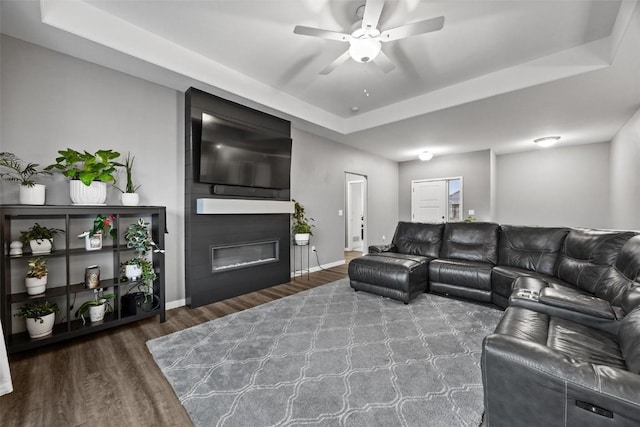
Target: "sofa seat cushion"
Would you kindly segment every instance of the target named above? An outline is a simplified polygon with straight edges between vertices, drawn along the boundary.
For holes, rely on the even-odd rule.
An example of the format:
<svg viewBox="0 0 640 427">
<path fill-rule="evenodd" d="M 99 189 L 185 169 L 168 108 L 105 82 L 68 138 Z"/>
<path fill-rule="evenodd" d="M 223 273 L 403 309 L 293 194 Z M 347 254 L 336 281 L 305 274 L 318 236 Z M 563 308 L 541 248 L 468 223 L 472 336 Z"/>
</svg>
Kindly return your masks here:
<svg viewBox="0 0 640 427">
<path fill-rule="evenodd" d="M 423 256 L 393 253 L 382 253 L 378 254 L 369 254 L 350 261 L 348 269 L 351 287 L 356 290 L 363 290 L 402 301 L 407 303 L 418 295 L 426 291 L 428 284 L 428 263 L 432 258 Z"/>
<path fill-rule="evenodd" d="M 618 340 L 614 335 L 564 319 L 520 307 L 508 307 L 494 333 L 506 335 L 543 345 L 579 362 L 590 363 L 609 366 L 617 368 L 626 369 L 626 364 Z"/>
<path fill-rule="evenodd" d="M 438 259 L 431 261 L 429 267 L 429 281 L 436 282 L 469 288 L 490 291 L 491 289 L 491 273 L 492 265 L 486 263 L 460 260 L 450 259 Z"/>
</svg>

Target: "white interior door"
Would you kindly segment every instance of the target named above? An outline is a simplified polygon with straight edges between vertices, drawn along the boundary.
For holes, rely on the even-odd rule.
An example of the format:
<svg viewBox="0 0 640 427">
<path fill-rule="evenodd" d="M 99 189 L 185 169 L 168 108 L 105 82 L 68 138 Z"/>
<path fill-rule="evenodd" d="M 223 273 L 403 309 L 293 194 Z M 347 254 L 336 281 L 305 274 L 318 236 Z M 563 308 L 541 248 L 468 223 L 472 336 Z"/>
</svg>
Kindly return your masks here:
<svg viewBox="0 0 640 427">
<path fill-rule="evenodd" d="M 412 182 L 411 211 L 411 216 L 412 222 L 445 222 L 447 217 L 448 200 L 447 193 L 447 180 L 435 180 L 433 181 L 416 181 Z"/>
<path fill-rule="evenodd" d="M 348 225 L 348 242 L 347 246 L 349 250 L 356 251 L 362 251 L 363 247 L 363 230 L 364 208 L 364 181 L 350 181 L 347 188 L 348 195 L 347 199 L 349 204 L 347 209 L 348 215 L 347 223 Z"/>
</svg>

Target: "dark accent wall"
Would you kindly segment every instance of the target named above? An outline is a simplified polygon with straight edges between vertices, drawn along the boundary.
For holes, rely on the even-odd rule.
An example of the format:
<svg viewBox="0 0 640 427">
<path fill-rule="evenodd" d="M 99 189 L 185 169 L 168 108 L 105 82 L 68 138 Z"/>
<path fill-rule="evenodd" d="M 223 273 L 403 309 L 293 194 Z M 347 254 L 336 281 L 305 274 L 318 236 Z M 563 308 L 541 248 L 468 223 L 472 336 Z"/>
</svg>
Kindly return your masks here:
<svg viewBox="0 0 640 427">
<path fill-rule="evenodd" d="M 196 214 L 196 200 L 200 198 L 236 199 L 244 197 L 211 194 L 211 185 L 197 182 L 197 166 L 202 113 L 206 112 L 225 119 L 256 128 L 278 133 L 290 138 L 290 122 L 207 93 L 191 87 L 185 94 L 185 271 L 186 304 L 192 307 L 196 307 L 290 281 L 290 214 L 244 214 L 234 215 Z M 266 240 L 275 239 L 279 241 L 280 258 L 278 262 L 254 266 L 223 272 L 212 273 L 210 268 L 209 249 L 210 245 L 219 245 Z M 275 200 L 290 200 L 285 194 L 278 194 Z"/>
</svg>

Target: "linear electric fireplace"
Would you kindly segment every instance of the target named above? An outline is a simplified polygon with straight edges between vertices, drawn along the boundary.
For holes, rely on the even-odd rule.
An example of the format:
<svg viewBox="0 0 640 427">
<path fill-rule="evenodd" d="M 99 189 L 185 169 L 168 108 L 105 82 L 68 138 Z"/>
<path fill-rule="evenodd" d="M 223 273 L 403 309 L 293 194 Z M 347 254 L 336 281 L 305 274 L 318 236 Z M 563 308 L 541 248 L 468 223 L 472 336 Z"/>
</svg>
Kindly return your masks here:
<svg viewBox="0 0 640 427">
<path fill-rule="evenodd" d="M 277 262 L 279 259 L 279 240 L 268 240 L 270 241 L 242 243 L 218 246 L 210 246 L 211 258 L 211 270 L 213 273 L 222 271 L 252 267 L 262 264 Z"/>
</svg>

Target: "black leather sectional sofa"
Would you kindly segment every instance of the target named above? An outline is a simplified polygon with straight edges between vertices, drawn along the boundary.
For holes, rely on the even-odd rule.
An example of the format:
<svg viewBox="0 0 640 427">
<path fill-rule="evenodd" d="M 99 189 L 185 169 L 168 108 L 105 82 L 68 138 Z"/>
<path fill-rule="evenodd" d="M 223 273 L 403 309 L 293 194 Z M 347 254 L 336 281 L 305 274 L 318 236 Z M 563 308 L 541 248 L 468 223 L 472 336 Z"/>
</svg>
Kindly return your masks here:
<svg viewBox="0 0 640 427">
<path fill-rule="evenodd" d="M 432 292 L 494 304 L 506 310 L 494 333 L 486 337 L 483 342 L 482 367 L 485 402 L 484 425 L 492 426 L 640 426 L 640 236 L 637 232 L 551 227 L 500 226 L 494 223 L 465 223 L 427 224 L 399 222 L 392 244 L 385 246 L 371 246 L 368 254 L 352 261 L 349 266 L 350 283 L 354 289 L 371 292 L 408 303 L 421 292 Z"/>
</svg>

